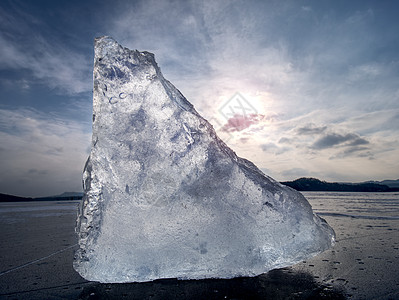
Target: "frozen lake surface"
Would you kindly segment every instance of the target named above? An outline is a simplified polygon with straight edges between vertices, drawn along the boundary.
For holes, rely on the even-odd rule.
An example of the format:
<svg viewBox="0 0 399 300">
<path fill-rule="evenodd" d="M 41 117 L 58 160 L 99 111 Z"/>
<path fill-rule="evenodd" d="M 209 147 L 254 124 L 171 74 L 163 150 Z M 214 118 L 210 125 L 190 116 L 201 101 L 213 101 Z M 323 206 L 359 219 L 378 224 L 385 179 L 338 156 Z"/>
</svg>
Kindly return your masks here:
<svg viewBox="0 0 399 300">
<path fill-rule="evenodd" d="M 382 219 L 392 220 L 399 219 L 399 192 L 387 193 L 367 193 L 345 192 L 302 192 L 310 202 L 314 210 L 321 216 L 337 216 L 368 219 Z"/>
<path fill-rule="evenodd" d="M 303 192 L 312 205 L 314 210 L 327 220 L 337 233 L 337 243 L 335 247 L 308 261 L 303 262 L 291 267 L 277 270 L 252 278 L 241 278 L 226 280 L 200 280 L 196 281 L 160 280 L 148 283 L 116 284 L 101 284 L 84 280 L 72 268 L 73 253 L 76 248 L 76 238 L 74 230 L 78 201 L 46 202 L 0 203 L 0 299 L 88 299 L 96 295 L 101 298 L 180 299 L 262 299 L 266 297 L 304 299 L 311 297 L 320 298 L 324 295 L 329 295 L 331 299 L 399 299 L 399 280 L 397 275 L 399 262 L 399 193 Z"/>
</svg>

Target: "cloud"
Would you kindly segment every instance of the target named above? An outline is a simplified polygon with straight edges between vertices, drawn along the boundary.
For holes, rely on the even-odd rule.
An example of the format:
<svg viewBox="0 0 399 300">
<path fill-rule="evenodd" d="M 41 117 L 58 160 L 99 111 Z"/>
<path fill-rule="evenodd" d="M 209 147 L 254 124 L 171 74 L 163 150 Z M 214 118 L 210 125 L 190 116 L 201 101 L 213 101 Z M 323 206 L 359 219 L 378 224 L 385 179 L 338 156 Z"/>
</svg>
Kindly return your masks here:
<svg viewBox="0 0 399 300">
<path fill-rule="evenodd" d="M 311 135 L 320 134 L 324 132 L 327 128 L 327 126 L 323 126 L 319 127 L 312 123 L 311 123 L 299 128 L 296 129 L 297 134 L 304 135 Z"/>
<path fill-rule="evenodd" d="M 273 153 L 276 155 L 280 155 L 290 150 L 292 148 L 286 147 L 281 147 L 271 142 L 267 143 L 265 143 L 260 145 L 262 151 L 266 152 Z"/>
<path fill-rule="evenodd" d="M 334 147 L 339 145 L 342 146 L 352 146 L 365 145 L 370 143 L 366 139 L 362 138 L 356 134 L 352 133 L 344 134 L 344 135 L 336 133 L 329 133 L 318 139 L 312 146 L 312 148 L 320 150 L 321 149 L 325 149 Z"/>
<path fill-rule="evenodd" d="M 292 142 L 292 139 L 285 137 L 283 137 L 279 139 L 278 143 L 281 144 L 288 144 Z"/>
<path fill-rule="evenodd" d="M 373 154 L 368 150 L 371 150 L 367 147 L 356 146 L 352 146 L 340 152 L 335 155 L 331 156 L 330 159 L 341 159 L 345 158 L 349 156 L 366 157 L 370 159 L 374 159 L 374 158 Z"/>
<path fill-rule="evenodd" d="M 54 116 L 27 109 L 13 110 L 0 109 L 0 139 L 2 143 L 2 151 L 0 151 L 0 160 L 2 164 L 2 171 L 0 175 L 0 190 L 4 193 L 26 196 L 43 196 L 55 194 L 65 191 L 82 191 L 81 182 L 83 166 L 88 156 L 87 148 L 89 148 L 91 134 L 86 130 L 86 126 L 77 122 L 58 118 Z"/>
<path fill-rule="evenodd" d="M 352 82 L 358 81 L 375 80 L 375 77 L 381 75 L 384 71 L 382 66 L 378 64 L 374 63 L 369 63 L 367 64 L 366 64 L 355 66 L 350 67 L 348 75 L 348 80 Z"/>
<path fill-rule="evenodd" d="M 7 20 L 0 23 L 0 62 L 0 70 L 18 70 L 23 79 L 16 79 L 16 83 L 21 82 L 24 88 L 29 88 L 32 83 L 39 83 L 44 84 L 60 93 L 75 94 L 90 91 L 92 88 L 91 71 L 92 65 L 91 60 L 88 56 L 73 50 L 55 37 L 51 37 L 41 34 L 41 31 L 48 31 L 48 26 L 22 10 L 9 12 L 0 9 L 0 19 Z M 42 29 L 39 32 L 38 27 Z"/>
<path fill-rule="evenodd" d="M 272 143 L 268 142 L 270 143 L 261 144 L 261 148 L 263 151 L 267 151 L 276 149 L 280 149 L 279 148 L 276 144 Z"/>
<path fill-rule="evenodd" d="M 359 10 L 354 13 L 347 18 L 346 21 L 349 25 L 363 24 L 373 20 L 374 18 L 374 11 L 370 8 L 366 10 Z"/>
<path fill-rule="evenodd" d="M 349 146 L 354 146 L 365 145 L 370 144 L 370 142 L 363 138 L 361 138 L 357 136 L 356 135 L 348 145 Z"/>
<path fill-rule="evenodd" d="M 356 128 L 356 131 L 363 134 L 373 135 L 377 134 L 381 132 L 385 132 L 384 136 L 388 134 L 391 135 L 395 133 L 397 128 L 399 128 L 399 109 L 391 109 L 389 110 L 378 110 L 357 115 L 347 119 L 341 124 L 349 128 Z"/>
</svg>

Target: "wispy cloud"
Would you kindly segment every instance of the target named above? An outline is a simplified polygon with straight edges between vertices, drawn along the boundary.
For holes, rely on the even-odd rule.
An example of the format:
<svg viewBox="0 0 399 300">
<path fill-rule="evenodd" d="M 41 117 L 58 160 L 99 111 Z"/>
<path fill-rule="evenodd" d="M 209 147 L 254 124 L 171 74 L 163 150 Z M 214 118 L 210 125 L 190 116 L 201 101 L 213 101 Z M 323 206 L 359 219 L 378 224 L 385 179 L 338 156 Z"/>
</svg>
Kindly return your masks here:
<svg viewBox="0 0 399 300">
<path fill-rule="evenodd" d="M 327 126 L 323 126 L 319 127 L 312 123 L 308 124 L 304 125 L 306 126 L 301 127 L 296 130 L 297 134 L 302 135 L 309 135 L 320 134 L 324 132 L 327 128 Z"/>
<path fill-rule="evenodd" d="M 353 146 L 364 145 L 369 144 L 369 142 L 363 138 L 355 134 L 351 133 L 344 134 L 332 133 L 328 133 L 319 139 L 314 143 L 312 147 L 315 149 L 324 149 L 333 147 L 338 146 Z"/>
<path fill-rule="evenodd" d="M 374 159 L 374 157 L 370 150 L 370 148 L 362 146 L 351 146 L 342 151 L 341 151 L 334 155 L 329 158 L 332 159 L 343 159 L 349 157 L 354 157 L 352 156 L 363 158 Z"/>
<path fill-rule="evenodd" d="M 74 94 L 91 91 L 91 64 L 90 56 L 79 53 L 73 50 L 63 43 L 55 36 L 51 37 L 43 35 L 38 31 L 38 27 L 44 30 L 48 29 L 48 26 L 28 13 L 22 10 L 15 10 L 11 13 L 7 12 L 0 8 L 0 29 L 0 70 L 15 70 L 24 71 L 26 75 L 21 79 L 17 79 L 23 81 L 25 87 L 29 87 L 31 82 L 47 85 L 61 93 Z"/>
<path fill-rule="evenodd" d="M 272 153 L 276 155 L 280 155 L 290 150 L 291 150 L 291 148 L 286 146 L 283 146 L 283 147 L 271 142 L 263 144 L 260 145 L 261 149 L 265 152 Z"/>
</svg>

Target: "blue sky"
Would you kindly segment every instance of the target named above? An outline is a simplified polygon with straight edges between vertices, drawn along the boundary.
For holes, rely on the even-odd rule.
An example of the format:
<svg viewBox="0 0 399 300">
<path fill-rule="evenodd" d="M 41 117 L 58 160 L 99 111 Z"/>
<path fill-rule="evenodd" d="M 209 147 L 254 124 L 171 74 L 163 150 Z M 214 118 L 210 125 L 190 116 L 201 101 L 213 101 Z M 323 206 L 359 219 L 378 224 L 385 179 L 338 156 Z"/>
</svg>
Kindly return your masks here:
<svg viewBox="0 0 399 300">
<path fill-rule="evenodd" d="M 97 36 L 109 35 L 128 48 L 153 52 L 164 76 L 176 86 L 238 154 L 252 161 L 267 174 L 278 180 L 289 180 L 304 176 L 311 176 L 330 181 L 355 181 L 391 179 L 399 178 L 399 20 L 399 3 L 395 1 L 66 1 L 4 1 L 0 1 L 0 192 L 26 196 L 41 196 L 81 190 L 81 173 L 90 149 L 91 127 L 93 39 Z M 234 106 L 237 94 L 248 108 L 246 116 L 224 114 L 223 109 Z"/>
</svg>

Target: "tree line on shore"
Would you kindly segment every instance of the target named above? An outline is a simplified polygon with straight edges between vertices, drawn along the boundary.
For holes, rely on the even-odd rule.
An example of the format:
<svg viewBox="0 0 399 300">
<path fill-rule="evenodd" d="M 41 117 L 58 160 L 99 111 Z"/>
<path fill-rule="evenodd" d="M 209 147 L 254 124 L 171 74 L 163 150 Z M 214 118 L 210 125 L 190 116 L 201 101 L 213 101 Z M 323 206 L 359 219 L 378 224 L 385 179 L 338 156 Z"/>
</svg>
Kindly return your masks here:
<svg viewBox="0 0 399 300">
<path fill-rule="evenodd" d="M 392 192 L 399 191 L 399 187 L 391 187 L 387 185 L 382 184 L 373 182 L 353 183 L 342 183 L 321 181 L 321 180 L 314 178 L 307 178 L 303 177 L 305 178 L 300 178 L 293 181 L 286 181 L 281 183 L 290 187 L 298 191 L 327 191 L 360 192 Z"/>
</svg>

